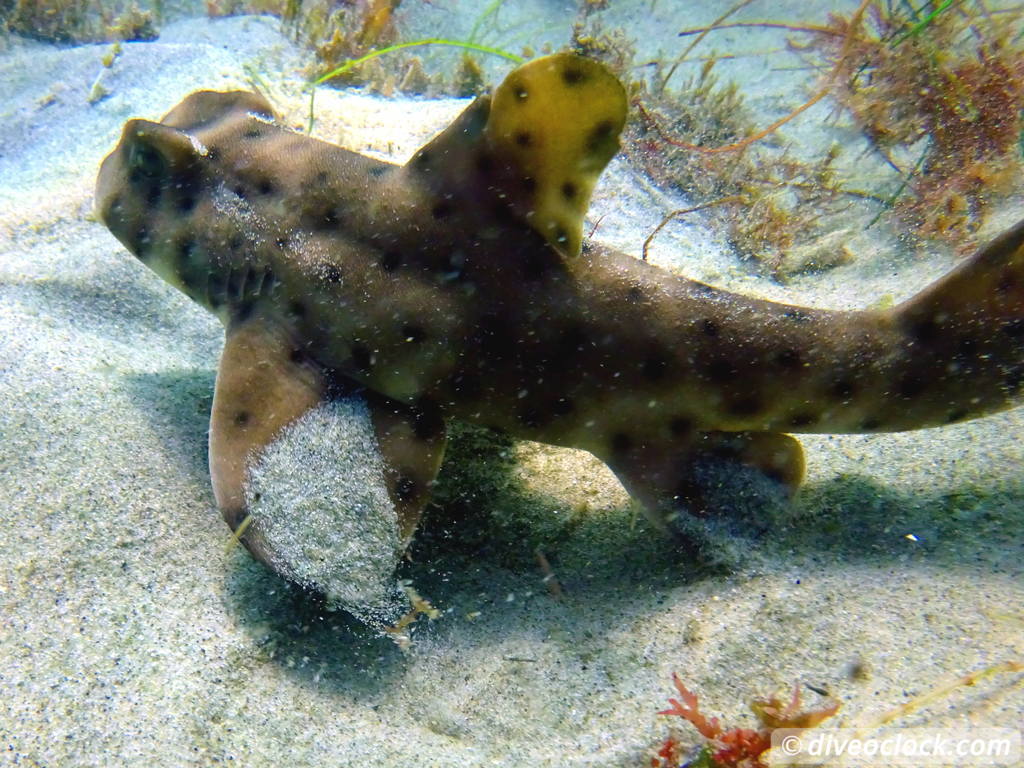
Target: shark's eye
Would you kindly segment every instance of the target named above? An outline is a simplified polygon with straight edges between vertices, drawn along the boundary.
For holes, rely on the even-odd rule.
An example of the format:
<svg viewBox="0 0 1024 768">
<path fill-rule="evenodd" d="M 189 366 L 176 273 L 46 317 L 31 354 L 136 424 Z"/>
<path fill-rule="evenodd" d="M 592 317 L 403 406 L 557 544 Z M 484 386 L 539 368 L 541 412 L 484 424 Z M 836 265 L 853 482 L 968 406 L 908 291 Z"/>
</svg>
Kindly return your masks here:
<svg viewBox="0 0 1024 768">
<path fill-rule="evenodd" d="M 160 153 L 150 145 L 142 142 L 136 142 L 131 147 L 129 157 L 129 164 L 132 169 L 144 177 L 152 179 L 159 178 L 164 175 L 165 167 L 164 159 Z"/>
</svg>

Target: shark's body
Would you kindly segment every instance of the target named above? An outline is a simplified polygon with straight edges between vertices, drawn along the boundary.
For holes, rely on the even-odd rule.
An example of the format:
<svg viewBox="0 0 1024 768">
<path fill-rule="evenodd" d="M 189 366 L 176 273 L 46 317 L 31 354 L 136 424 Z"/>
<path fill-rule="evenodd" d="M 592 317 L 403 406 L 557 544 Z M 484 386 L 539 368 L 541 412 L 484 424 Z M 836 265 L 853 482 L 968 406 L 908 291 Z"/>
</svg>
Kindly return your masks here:
<svg viewBox="0 0 1024 768">
<path fill-rule="evenodd" d="M 626 106 L 619 84 L 598 65 L 567 54 L 538 60 L 514 72 L 493 96 L 478 99 L 455 123 L 405 165 L 395 167 L 292 132 L 276 124 L 270 107 L 256 94 L 197 92 L 158 123 L 133 120 L 100 172 L 96 204 L 102 219 L 130 250 L 174 285 L 221 317 L 229 333 L 218 379 L 211 429 L 211 466 L 219 504 L 233 528 L 244 517 L 245 464 L 289 422 L 351 382 L 366 389 L 406 537 L 412 532 L 442 455 L 446 419 L 460 419 L 502 429 L 518 437 L 586 449 L 606 461 L 629 489 L 652 511 L 698 501 L 692 468 L 709 454 L 749 463 L 794 488 L 802 477 L 804 460 L 791 432 L 863 432 L 905 430 L 960 421 L 1013 406 L 1024 385 L 1024 226 L 1018 226 L 917 297 L 888 311 L 840 312 L 794 307 L 740 296 L 684 279 L 598 244 L 583 245 L 579 230 L 593 184 L 615 149 Z M 258 537 L 248 545 L 260 556 Z"/>
</svg>

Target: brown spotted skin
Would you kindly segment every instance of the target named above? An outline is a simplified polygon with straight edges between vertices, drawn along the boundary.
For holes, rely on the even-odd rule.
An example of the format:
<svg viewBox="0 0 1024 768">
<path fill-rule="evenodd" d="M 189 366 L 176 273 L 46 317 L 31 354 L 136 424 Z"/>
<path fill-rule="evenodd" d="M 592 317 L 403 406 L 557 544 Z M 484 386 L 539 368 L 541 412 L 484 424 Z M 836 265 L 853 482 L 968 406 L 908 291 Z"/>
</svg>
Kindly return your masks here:
<svg viewBox="0 0 1024 768">
<path fill-rule="evenodd" d="M 397 451 L 421 441 L 437 464 L 446 419 L 455 418 L 501 429 L 521 438 L 587 449 L 608 462 L 630 490 L 649 506 L 700 498 L 689 472 L 697 459 L 715 455 L 755 466 L 793 488 L 802 480 L 803 458 L 792 432 L 879 432 L 938 426 L 1014 406 L 1024 382 L 1024 225 L 1019 225 L 914 299 L 891 310 L 855 312 L 803 308 L 747 298 L 682 278 L 598 244 L 585 244 L 577 256 L 561 247 L 559 210 L 576 211 L 576 201 L 554 209 L 543 232 L 519 213 L 536 182 L 515 172 L 523 164 L 485 136 L 492 102 L 484 96 L 404 167 L 382 163 L 287 130 L 274 122 L 269 106 L 255 94 L 202 92 L 186 99 L 159 124 L 132 120 L 99 174 L 96 207 L 107 226 L 142 261 L 229 323 L 243 322 L 255 308 L 284 328 L 297 353 L 330 377 L 358 382 L 384 403 L 402 407 L 411 433 L 394 439 Z M 404 491 L 425 502 L 430 472 Z M 567 199 L 578 189 L 562 182 Z"/>
</svg>

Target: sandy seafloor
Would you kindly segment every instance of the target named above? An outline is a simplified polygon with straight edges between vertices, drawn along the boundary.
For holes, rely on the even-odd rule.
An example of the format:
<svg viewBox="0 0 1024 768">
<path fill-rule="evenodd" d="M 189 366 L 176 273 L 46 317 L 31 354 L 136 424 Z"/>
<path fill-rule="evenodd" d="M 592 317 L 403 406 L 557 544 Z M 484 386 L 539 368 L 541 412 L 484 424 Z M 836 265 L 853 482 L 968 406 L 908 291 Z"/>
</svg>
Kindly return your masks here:
<svg viewBox="0 0 1024 768">
<path fill-rule="evenodd" d="M 747 700 L 800 680 L 831 691 L 844 703 L 837 723 L 862 724 L 942 682 L 1024 654 L 1024 409 L 949 428 L 890 436 L 807 436 L 808 482 L 793 504 L 750 504 L 743 484 L 724 492 L 733 510 L 708 530 L 729 568 L 691 563 L 648 526 L 606 468 L 582 453 L 523 443 L 504 445 L 472 431 L 455 436 L 439 495 L 403 573 L 444 612 L 418 629 L 407 653 L 275 576 L 238 548 L 226 553 L 227 531 L 214 506 L 206 465 L 207 422 L 221 337 L 219 324 L 136 262 L 90 214 L 95 170 L 129 116 L 156 118 L 194 88 L 243 86 L 254 66 L 289 119 L 300 120 L 299 53 L 268 18 L 167 24 L 159 42 L 128 45 L 103 80 L 111 95 L 93 106 L 86 101 L 108 46 L 62 47 L 11 41 L 0 54 L 0 763 L 23 765 L 639 766 L 671 724 L 661 716 L 674 670 L 697 692 L 709 713 L 752 726 Z M 740 264 L 715 237 L 692 220 L 669 228 L 655 245 L 654 258 L 688 275 L 740 291 L 817 306 L 865 307 L 883 295 L 908 296 L 953 264 L 953 255 L 915 256 L 892 249 L 883 238 L 853 237 L 854 264 L 779 286 Z M 453 116 L 462 104 L 322 93 L 318 136 L 401 160 Z M 665 211 L 686 202 L 657 192 L 617 160 L 597 192 L 591 219 L 603 217 L 598 235 L 634 252 Z M 942 698 L 898 725 L 1021 727 L 1024 693 L 1019 676 L 1000 676 Z M 541 546 L 565 590 L 560 600 L 549 594 L 533 554 Z M 795 95 L 765 82 L 757 97 L 781 110 Z M 790 133 L 807 137 L 824 108 Z M 996 217 L 993 229 L 1016 218 L 1009 208 Z"/>
</svg>

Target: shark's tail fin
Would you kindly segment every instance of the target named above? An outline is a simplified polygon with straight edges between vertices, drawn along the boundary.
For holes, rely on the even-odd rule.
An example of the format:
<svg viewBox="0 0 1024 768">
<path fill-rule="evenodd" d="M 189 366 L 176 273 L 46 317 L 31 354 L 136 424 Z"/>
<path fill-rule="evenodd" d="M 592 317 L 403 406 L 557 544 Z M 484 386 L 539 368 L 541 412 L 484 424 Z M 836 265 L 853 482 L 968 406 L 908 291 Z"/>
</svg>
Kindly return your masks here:
<svg viewBox="0 0 1024 768">
<path fill-rule="evenodd" d="M 906 416 L 909 428 L 955 422 L 1011 407 L 1018 402 L 1024 388 L 1024 224 L 1024 220 L 989 244 L 953 271 L 912 298 L 891 310 L 891 320 L 907 337 L 915 373 L 900 383 L 908 396 L 920 390 L 919 397 L 909 397 Z M 942 417 L 925 419 L 915 418 L 917 407 L 928 408 Z"/>
</svg>

